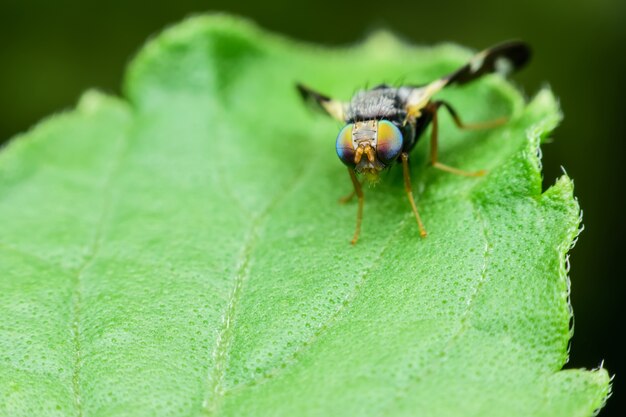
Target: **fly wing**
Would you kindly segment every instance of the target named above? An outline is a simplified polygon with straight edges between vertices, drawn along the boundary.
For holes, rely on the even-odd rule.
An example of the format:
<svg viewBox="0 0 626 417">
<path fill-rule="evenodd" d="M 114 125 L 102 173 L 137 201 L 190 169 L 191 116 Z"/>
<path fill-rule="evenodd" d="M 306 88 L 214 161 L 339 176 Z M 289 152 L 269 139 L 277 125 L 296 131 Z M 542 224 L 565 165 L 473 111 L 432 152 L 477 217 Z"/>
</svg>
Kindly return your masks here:
<svg viewBox="0 0 626 417">
<path fill-rule="evenodd" d="M 316 109 L 321 111 L 342 122 L 345 122 L 346 116 L 347 104 L 329 97 L 307 87 L 302 84 L 298 83 L 296 87 L 304 101 L 308 103 Z"/>
<path fill-rule="evenodd" d="M 506 74 L 517 70 L 524 66 L 528 61 L 531 54 L 529 46 L 525 43 L 520 41 L 508 41 L 482 51 L 472 57 L 468 63 L 452 73 L 423 86 L 412 88 L 407 95 L 406 103 L 407 113 L 410 116 L 417 117 L 430 100 L 432 96 L 448 85 L 456 84 L 461 85 L 472 81 L 486 74 L 496 72 Z"/>
<path fill-rule="evenodd" d="M 531 51 L 529 47 L 526 43 L 519 41 L 510 41 L 496 45 L 477 54 L 465 65 L 444 78 L 447 82 L 447 85 L 454 84 L 461 85 L 474 80 L 485 74 L 496 72 L 506 75 L 523 67 L 530 60 Z"/>
</svg>

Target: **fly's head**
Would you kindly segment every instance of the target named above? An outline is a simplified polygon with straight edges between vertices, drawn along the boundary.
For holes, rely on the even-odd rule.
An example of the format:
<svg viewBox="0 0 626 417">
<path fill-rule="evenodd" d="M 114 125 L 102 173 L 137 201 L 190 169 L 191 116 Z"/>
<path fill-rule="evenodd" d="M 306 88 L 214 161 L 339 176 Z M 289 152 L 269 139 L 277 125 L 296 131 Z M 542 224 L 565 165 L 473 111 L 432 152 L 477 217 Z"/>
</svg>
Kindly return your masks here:
<svg viewBox="0 0 626 417">
<path fill-rule="evenodd" d="M 381 171 L 391 165 L 399 156 L 402 150 L 404 138 L 402 132 L 393 122 L 384 119 L 380 120 L 374 120 L 359 121 L 347 124 L 339 133 L 336 143 L 336 151 L 341 161 L 346 165 L 355 169 L 357 173 L 363 174 L 368 181 L 376 182 Z"/>
</svg>

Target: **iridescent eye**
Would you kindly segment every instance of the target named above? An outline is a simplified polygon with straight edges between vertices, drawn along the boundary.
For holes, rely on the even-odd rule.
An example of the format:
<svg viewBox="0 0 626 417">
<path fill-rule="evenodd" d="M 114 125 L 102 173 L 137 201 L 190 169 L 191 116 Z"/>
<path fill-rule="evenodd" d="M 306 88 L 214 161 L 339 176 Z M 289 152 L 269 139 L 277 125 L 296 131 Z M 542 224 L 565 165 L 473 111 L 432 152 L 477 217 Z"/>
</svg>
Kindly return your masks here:
<svg viewBox="0 0 626 417">
<path fill-rule="evenodd" d="M 337 137 L 336 144 L 336 151 L 338 156 L 343 163 L 349 166 L 354 166 L 354 157 L 355 153 L 352 141 L 352 133 L 354 124 L 349 124 L 342 128 Z"/>
<path fill-rule="evenodd" d="M 399 156 L 403 146 L 403 135 L 397 126 L 388 120 L 381 120 L 378 122 L 377 145 L 376 153 L 381 162 L 386 164 L 391 162 Z"/>
</svg>

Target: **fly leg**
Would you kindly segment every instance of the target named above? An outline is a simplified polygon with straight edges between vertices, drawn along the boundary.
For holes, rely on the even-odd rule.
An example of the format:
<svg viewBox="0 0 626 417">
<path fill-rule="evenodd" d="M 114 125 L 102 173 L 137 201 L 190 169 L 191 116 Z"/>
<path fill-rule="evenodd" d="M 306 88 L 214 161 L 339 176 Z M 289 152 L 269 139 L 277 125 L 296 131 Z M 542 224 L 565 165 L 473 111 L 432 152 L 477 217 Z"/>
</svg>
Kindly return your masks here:
<svg viewBox="0 0 626 417">
<path fill-rule="evenodd" d="M 419 231 L 421 237 L 426 237 L 427 233 L 423 224 L 420 216 L 418 212 L 412 191 L 410 176 L 408 161 L 408 155 L 405 151 L 401 155 L 403 170 L 405 189 L 409 201 L 411 205 L 412 209 L 418 225 Z"/>
<path fill-rule="evenodd" d="M 340 204 L 345 204 L 349 202 L 353 199 L 356 194 L 356 192 L 354 188 L 353 189 L 349 194 L 348 194 L 340 198 L 339 201 Z M 361 182 L 359 185 L 362 186 Z"/>
<path fill-rule="evenodd" d="M 358 180 L 356 176 L 355 171 L 351 168 L 347 168 L 354 188 L 354 192 L 344 198 L 347 202 L 355 193 L 358 199 L 358 204 L 356 224 L 354 235 L 351 241 L 352 245 L 356 244 L 360 234 L 361 225 L 363 214 L 364 196 L 362 190 L 361 184 Z"/>
<path fill-rule="evenodd" d="M 356 194 L 354 188 L 350 193 L 338 199 L 340 204 L 345 204 L 351 201 L 352 199 Z"/>
<path fill-rule="evenodd" d="M 483 176 L 487 171 L 481 170 L 473 172 L 463 170 L 446 165 L 438 161 L 438 122 L 437 111 L 442 105 L 449 112 L 458 128 L 467 130 L 491 128 L 501 125 L 508 120 L 505 118 L 500 118 L 492 121 L 470 124 L 463 123 L 457 113 L 447 102 L 441 101 L 437 101 L 429 104 L 425 109 L 430 112 L 432 116 L 431 145 L 430 155 L 431 163 L 435 168 L 458 175 L 469 176 Z"/>
<path fill-rule="evenodd" d="M 431 104 L 435 105 L 438 109 L 441 105 L 447 110 L 453 119 L 456 125 L 459 129 L 466 130 L 474 130 L 487 129 L 496 127 L 500 126 L 504 124 L 508 121 L 508 117 L 502 117 L 492 120 L 483 122 L 467 123 L 462 122 L 458 114 L 454 108 L 450 104 L 445 101 L 439 100 Z"/>
</svg>

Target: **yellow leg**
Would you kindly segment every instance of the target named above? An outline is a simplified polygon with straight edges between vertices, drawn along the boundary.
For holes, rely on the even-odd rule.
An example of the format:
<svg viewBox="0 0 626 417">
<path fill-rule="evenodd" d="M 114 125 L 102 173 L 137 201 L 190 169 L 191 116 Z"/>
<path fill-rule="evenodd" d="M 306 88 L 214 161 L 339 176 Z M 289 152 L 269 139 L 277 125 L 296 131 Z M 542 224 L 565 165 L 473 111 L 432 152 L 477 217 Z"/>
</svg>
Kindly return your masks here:
<svg viewBox="0 0 626 417">
<path fill-rule="evenodd" d="M 418 225 L 419 231 L 421 237 L 426 237 L 427 233 L 421 219 L 416 206 L 412 191 L 408 162 L 408 154 L 403 152 L 401 155 L 406 193 Z"/>
<path fill-rule="evenodd" d="M 500 126 L 504 124 L 508 121 L 508 117 L 500 117 L 500 118 L 484 122 L 466 123 L 462 122 L 458 114 L 454 108 L 448 103 L 444 101 L 437 101 L 433 103 L 435 110 L 441 106 L 443 106 L 449 113 L 453 119 L 456 125 L 459 129 L 468 130 L 476 130 L 494 128 Z"/>
<path fill-rule="evenodd" d="M 431 145 L 430 154 L 432 166 L 443 171 L 444 171 L 458 175 L 467 176 L 473 176 L 473 177 L 485 175 L 486 171 L 485 170 L 481 170 L 473 172 L 463 170 L 446 165 L 442 163 L 438 162 L 438 122 L 437 111 L 440 105 L 444 105 L 450 112 L 458 126 L 465 129 L 472 128 L 462 123 L 452 108 L 444 102 L 439 101 L 430 104 L 427 108 L 432 114 Z"/>
<path fill-rule="evenodd" d="M 352 199 L 355 195 L 355 191 L 353 189 L 349 194 L 339 198 L 339 203 L 341 204 L 345 204 L 351 201 Z"/>
<path fill-rule="evenodd" d="M 340 204 L 345 204 L 349 202 L 353 199 L 356 194 L 354 187 L 353 190 L 348 194 L 340 198 L 339 201 Z M 362 185 L 361 183 L 358 184 Z"/>
<path fill-rule="evenodd" d="M 351 241 L 352 245 L 356 244 L 360 234 L 361 225 L 363 212 L 364 198 L 360 182 L 359 182 L 353 169 L 347 168 L 354 188 L 354 194 L 356 194 L 358 199 L 357 220 L 354 235 Z"/>
<path fill-rule="evenodd" d="M 471 172 L 462 170 L 443 164 L 439 162 L 435 162 L 431 165 L 436 168 L 443 171 L 458 175 L 472 177 L 477 177 L 484 176 L 487 172 L 486 170 L 482 170 Z"/>
</svg>

